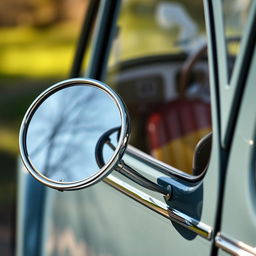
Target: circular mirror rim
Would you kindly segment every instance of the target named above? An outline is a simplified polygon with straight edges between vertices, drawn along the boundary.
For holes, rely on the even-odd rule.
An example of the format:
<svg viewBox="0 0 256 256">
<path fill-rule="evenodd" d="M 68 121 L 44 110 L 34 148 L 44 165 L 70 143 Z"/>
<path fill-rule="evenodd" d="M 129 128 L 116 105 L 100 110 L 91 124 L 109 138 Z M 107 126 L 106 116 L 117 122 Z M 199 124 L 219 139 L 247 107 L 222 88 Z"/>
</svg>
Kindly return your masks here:
<svg viewBox="0 0 256 256">
<path fill-rule="evenodd" d="M 28 109 L 23 119 L 20 130 L 19 139 L 19 143 L 21 158 L 25 167 L 32 176 L 39 181 L 45 185 L 59 190 L 71 190 L 80 189 L 91 185 L 101 180 L 111 172 L 114 168 L 120 161 L 123 155 L 128 143 L 128 139 L 130 134 L 130 120 L 125 106 L 121 98 L 110 87 L 103 83 L 99 81 L 93 79 L 79 78 L 75 78 L 62 81 L 53 85 L 46 90 L 37 97 Z M 121 123 L 121 128 L 119 140 L 116 148 L 113 155 L 107 163 L 103 167 L 98 170 L 96 174 L 92 175 L 87 178 L 78 181 L 70 182 L 61 182 L 50 179 L 43 175 L 35 168 L 30 160 L 27 150 L 26 145 L 27 133 L 29 124 L 35 112 L 44 101 L 50 96 L 60 90 L 69 87 L 75 86 L 76 85 L 87 85 L 98 88 L 106 92 L 115 102 L 118 108 L 120 113 Z"/>
</svg>

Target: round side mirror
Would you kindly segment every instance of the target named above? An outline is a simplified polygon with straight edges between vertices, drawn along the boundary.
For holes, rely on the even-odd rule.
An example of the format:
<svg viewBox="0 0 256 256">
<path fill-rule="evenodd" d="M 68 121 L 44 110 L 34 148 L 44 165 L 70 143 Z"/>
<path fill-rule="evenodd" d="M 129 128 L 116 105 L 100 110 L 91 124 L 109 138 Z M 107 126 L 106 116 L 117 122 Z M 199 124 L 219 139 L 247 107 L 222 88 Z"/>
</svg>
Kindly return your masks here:
<svg viewBox="0 0 256 256">
<path fill-rule="evenodd" d="M 98 81 L 91 79 L 71 79 L 56 84 L 45 91 L 33 102 L 26 113 L 21 125 L 20 136 L 20 150 L 22 159 L 25 166 L 32 176 L 42 183 L 50 187 L 60 190 L 71 190 L 83 188 L 91 185 L 101 180 L 113 170 L 119 163 L 127 146 L 130 129 L 129 119 L 125 105 L 117 94 L 110 88 L 106 85 Z M 104 157 L 104 165 L 99 167 L 95 154 L 95 151 L 103 134 L 114 129 L 118 131 L 110 136 L 113 136 L 112 148 L 104 147 L 102 154 Z"/>
</svg>

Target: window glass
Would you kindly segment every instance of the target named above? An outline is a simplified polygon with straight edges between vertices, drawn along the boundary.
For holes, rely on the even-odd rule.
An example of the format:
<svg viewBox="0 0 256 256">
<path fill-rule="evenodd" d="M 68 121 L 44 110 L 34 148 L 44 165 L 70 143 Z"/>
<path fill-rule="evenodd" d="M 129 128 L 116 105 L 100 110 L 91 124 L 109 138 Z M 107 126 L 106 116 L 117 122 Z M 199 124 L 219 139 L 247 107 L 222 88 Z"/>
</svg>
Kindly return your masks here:
<svg viewBox="0 0 256 256">
<path fill-rule="evenodd" d="M 252 0 L 223 0 L 223 9 L 224 23 L 224 27 L 226 42 L 227 55 L 228 65 L 228 74 L 229 80 L 232 73 L 236 57 L 239 52 L 240 48 L 240 44 L 243 31 L 244 31 L 245 25 L 247 21 L 249 8 Z"/>
<path fill-rule="evenodd" d="M 206 36 L 204 19 L 203 0 L 192 1 L 186 0 L 181 1 L 141 0 L 124 0 L 122 4 L 118 22 L 117 32 L 111 50 L 108 66 L 107 83 L 115 88 L 124 100 L 128 108 L 132 122 L 132 131 L 130 143 L 145 152 L 153 156 L 157 159 L 191 174 L 198 174 L 203 170 L 193 170 L 193 159 L 195 152 L 195 148 L 200 139 L 211 131 L 210 103 L 206 46 Z"/>
</svg>

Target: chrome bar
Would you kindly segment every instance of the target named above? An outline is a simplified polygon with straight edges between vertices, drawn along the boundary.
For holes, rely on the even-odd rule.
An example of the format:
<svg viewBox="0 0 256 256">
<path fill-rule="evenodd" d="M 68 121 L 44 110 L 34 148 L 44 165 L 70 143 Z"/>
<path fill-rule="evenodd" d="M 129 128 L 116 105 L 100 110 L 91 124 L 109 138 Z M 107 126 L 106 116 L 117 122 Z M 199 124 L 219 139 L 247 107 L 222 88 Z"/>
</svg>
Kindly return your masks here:
<svg viewBox="0 0 256 256">
<path fill-rule="evenodd" d="M 202 179 L 205 174 L 205 170 L 200 174 L 196 176 L 188 174 L 178 169 L 163 162 L 158 160 L 155 158 L 136 148 L 129 144 L 127 148 L 125 153 L 129 155 L 134 158 L 138 159 L 142 162 L 144 162 L 154 168 L 155 168 L 166 175 L 175 177 L 180 178 L 189 182 L 196 182 Z"/>
<path fill-rule="evenodd" d="M 234 240 L 227 237 L 219 233 L 218 233 L 215 239 L 215 245 L 225 251 L 231 254 L 231 255 L 240 256 L 255 256 L 256 254 L 256 248 L 254 248 L 240 241 Z"/>
<path fill-rule="evenodd" d="M 150 209 L 161 215 L 166 218 L 173 221 L 194 232 L 202 237 L 206 239 L 211 240 L 212 236 L 212 228 L 205 224 L 192 218 L 185 214 L 168 206 L 168 205 L 155 198 L 140 190 L 134 187 L 120 179 L 111 174 L 104 179 L 105 182 L 114 188 L 133 199 Z"/>
</svg>

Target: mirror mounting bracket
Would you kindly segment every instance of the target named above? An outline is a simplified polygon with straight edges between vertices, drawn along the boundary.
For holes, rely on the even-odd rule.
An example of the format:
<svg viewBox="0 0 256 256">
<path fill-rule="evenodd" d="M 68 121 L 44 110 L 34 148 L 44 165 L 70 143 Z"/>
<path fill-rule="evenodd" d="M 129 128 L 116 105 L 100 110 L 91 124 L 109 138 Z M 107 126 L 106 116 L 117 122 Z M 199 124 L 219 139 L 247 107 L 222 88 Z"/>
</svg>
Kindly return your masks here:
<svg viewBox="0 0 256 256">
<path fill-rule="evenodd" d="M 117 165 L 114 169 L 127 178 L 131 180 L 141 186 L 153 191 L 158 192 L 164 195 L 167 201 L 171 199 L 172 192 L 172 188 L 170 184 L 166 187 L 159 184 L 153 182 L 126 164 L 125 164 L 124 160 L 120 160 Z M 95 156 L 98 166 L 101 167 L 105 165 L 104 157 L 103 156 L 103 150 L 104 144 L 108 145 L 114 152 L 115 148 L 115 147 L 112 142 L 110 136 L 116 132 L 118 133 L 116 137 L 119 137 L 120 131 L 120 127 L 115 127 L 105 132 L 99 139 L 96 146 L 95 151 Z"/>
<path fill-rule="evenodd" d="M 172 189 L 171 184 L 166 187 L 159 184 L 153 182 L 142 175 L 126 164 L 125 164 L 124 160 L 120 160 L 117 165 L 114 169 L 120 173 L 127 178 L 131 180 L 141 186 L 153 191 L 158 192 L 164 195 L 167 201 L 171 199 Z M 115 127 L 111 129 L 102 134 L 97 143 L 95 150 L 95 158 L 99 167 L 101 167 L 105 165 L 105 163 L 103 155 L 103 150 L 104 144 L 108 145 L 114 152 L 115 148 L 115 147 L 111 141 L 111 140 L 110 136 L 117 132 L 117 137 L 119 137 L 120 131 L 120 127 Z"/>
</svg>

